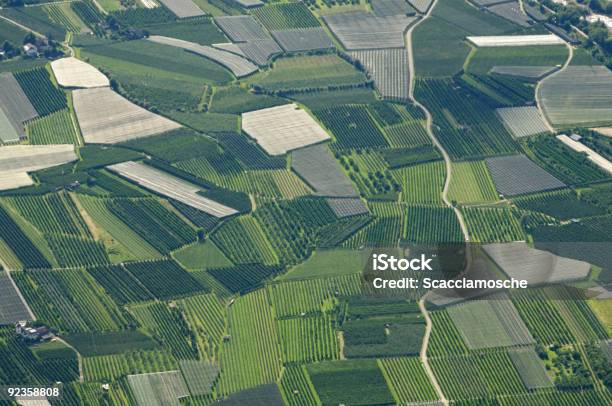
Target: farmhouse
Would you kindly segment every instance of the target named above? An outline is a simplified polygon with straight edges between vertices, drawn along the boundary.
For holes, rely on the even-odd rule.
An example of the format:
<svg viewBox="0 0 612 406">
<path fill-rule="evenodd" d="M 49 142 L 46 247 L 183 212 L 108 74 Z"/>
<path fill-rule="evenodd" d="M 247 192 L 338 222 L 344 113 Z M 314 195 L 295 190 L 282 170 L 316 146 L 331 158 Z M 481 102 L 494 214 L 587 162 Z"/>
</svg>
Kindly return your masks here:
<svg viewBox="0 0 612 406">
<path fill-rule="evenodd" d="M 16 324 L 15 329 L 16 333 L 24 339 L 28 341 L 42 341 L 50 339 L 53 337 L 53 334 L 48 327 L 44 326 L 34 327 L 28 327 L 27 321 L 20 321 Z"/>
</svg>

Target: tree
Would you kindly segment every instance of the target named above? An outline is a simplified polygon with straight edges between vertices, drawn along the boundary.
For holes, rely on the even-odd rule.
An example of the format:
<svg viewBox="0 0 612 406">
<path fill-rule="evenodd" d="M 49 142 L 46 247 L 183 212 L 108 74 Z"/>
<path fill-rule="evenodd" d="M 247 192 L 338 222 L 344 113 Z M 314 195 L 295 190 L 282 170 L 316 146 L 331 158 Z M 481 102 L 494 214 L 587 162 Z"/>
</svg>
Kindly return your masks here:
<svg viewBox="0 0 612 406">
<path fill-rule="evenodd" d="M 32 44 L 36 42 L 36 36 L 31 32 L 30 32 L 24 37 L 23 42 L 23 44 L 32 43 Z"/>
</svg>

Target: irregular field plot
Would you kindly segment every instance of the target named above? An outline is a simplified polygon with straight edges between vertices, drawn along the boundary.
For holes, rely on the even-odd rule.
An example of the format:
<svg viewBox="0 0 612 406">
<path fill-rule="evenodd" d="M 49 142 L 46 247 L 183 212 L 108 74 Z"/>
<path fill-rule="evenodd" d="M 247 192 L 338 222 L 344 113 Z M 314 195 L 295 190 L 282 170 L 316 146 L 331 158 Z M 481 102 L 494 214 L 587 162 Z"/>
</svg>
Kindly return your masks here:
<svg viewBox="0 0 612 406">
<path fill-rule="evenodd" d="M 506 126 L 515 137 L 523 137 L 548 132 L 548 129 L 539 112 L 537 107 L 531 106 L 529 107 L 514 107 L 500 108 L 496 109 L 497 114 L 499 115 Z"/>
<path fill-rule="evenodd" d="M 271 155 L 281 155 L 291 150 L 323 141 L 330 138 L 317 122 L 304 110 L 300 109 L 295 103 L 286 105 L 259 110 L 242 114 L 242 129 L 259 143 L 263 149 Z"/>
<path fill-rule="evenodd" d="M 70 162 L 78 159 L 74 151 L 74 146 L 70 144 L 61 144 L 57 145 L 17 145 L 0 147 L 0 172 L 31 172 Z"/>
<path fill-rule="evenodd" d="M 326 199 L 326 201 L 336 216 L 340 218 L 363 214 L 367 214 L 368 210 L 366 206 L 361 199 L 356 198 L 354 199 Z"/>
<path fill-rule="evenodd" d="M 180 405 L 179 399 L 185 397 L 189 396 L 189 392 L 181 374 L 179 371 L 162 372 L 134 375 L 128 375 L 127 379 L 137 401 L 140 406 L 171 405 Z"/>
<path fill-rule="evenodd" d="M 307 365 L 307 369 L 315 389 L 323 404 L 369 405 L 374 404 L 386 404 L 394 402 L 384 377 L 375 360 L 350 360 L 346 361 L 331 361 Z"/>
<path fill-rule="evenodd" d="M 305 28 L 275 31 L 270 32 L 274 38 L 283 49 L 288 52 L 306 51 L 313 50 L 324 49 L 333 47 L 333 42 L 324 29 L 320 27 L 315 27 L 313 28 Z"/>
<path fill-rule="evenodd" d="M 546 251 L 535 249 L 530 247 L 524 242 L 513 242 L 505 244 L 493 244 L 484 246 L 485 251 L 508 276 L 519 279 L 526 279 L 532 284 L 548 282 L 549 283 L 585 278 L 589 273 L 591 266 L 586 262 L 560 257 Z"/>
<path fill-rule="evenodd" d="M 72 57 L 55 60 L 51 63 L 51 67 L 59 85 L 65 87 L 72 87 L 85 88 L 109 86 L 109 79 L 94 67 L 87 63 Z"/>
<path fill-rule="evenodd" d="M 533 338 L 509 298 L 504 295 L 493 297 L 489 300 L 476 300 L 449 307 L 447 311 L 470 349 L 477 349 L 508 346 L 529 344 L 534 342 Z"/>
<path fill-rule="evenodd" d="M 322 55 L 309 55 L 281 58 L 275 61 L 271 70 L 253 76 L 248 82 L 263 87 L 268 90 L 277 91 L 283 90 L 288 92 L 293 90 L 319 88 L 326 89 L 332 87 L 345 86 L 349 87 L 363 84 L 367 81 L 365 75 L 355 69 L 353 65 L 334 54 L 326 54 Z"/>
<path fill-rule="evenodd" d="M 205 14 L 193 1 L 189 0 L 160 0 L 165 6 L 173 12 L 176 16 L 180 18 L 200 16 Z"/>
<path fill-rule="evenodd" d="M 318 20 L 312 14 L 306 5 L 300 1 L 295 3 L 284 3 L 272 4 L 258 8 L 253 10 L 253 14 L 269 31 L 299 28 L 320 27 Z"/>
<path fill-rule="evenodd" d="M 214 364 L 202 361 L 186 360 L 181 360 L 179 364 L 182 373 L 191 394 L 193 396 L 210 394 L 214 383 L 219 373 L 219 368 Z"/>
<path fill-rule="evenodd" d="M 493 182 L 484 161 L 468 161 L 464 162 L 452 163 L 452 170 L 453 174 L 449 190 L 449 197 L 454 200 L 464 203 L 496 201 L 498 198 Z"/>
<path fill-rule="evenodd" d="M 515 23 L 523 27 L 529 27 L 530 18 L 526 14 L 521 11 L 521 6 L 518 1 L 511 1 L 507 2 L 493 5 L 488 7 L 487 10 L 499 16 Z"/>
<path fill-rule="evenodd" d="M 379 361 L 381 369 L 392 391 L 395 395 L 397 404 L 409 404 L 414 402 L 433 401 L 438 399 L 437 395 L 426 374 L 419 358 L 415 357 L 402 357 L 400 358 L 384 358 Z"/>
<path fill-rule="evenodd" d="M 383 97 L 399 99 L 408 99 L 409 80 L 408 59 L 407 51 L 404 49 L 385 49 L 383 50 L 373 50 L 357 51 L 349 53 L 351 57 L 359 61 L 366 69 L 373 79 L 377 89 Z"/>
<path fill-rule="evenodd" d="M 520 349 L 514 349 L 509 351 L 508 354 L 512 362 L 516 368 L 526 388 L 530 390 L 540 388 L 552 387 L 553 383 L 547 373 L 542 362 L 536 353 L 532 348 L 522 348 Z"/>
<path fill-rule="evenodd" d="M 400 15 L 384 17 L 378 17 L 373 14 L 366 13 L 359 11 L 358 12 L 340 13 L 324 16 L 323 18 L 331 30 L 347 50 L 364 49 L 391 48 L 402 48 L 404 44 L 403 34 L 406 29 L 416 18 L 404 15 Z"/>
<path fill-rule="evenodd" d="M 513 155 L 501 157 L 491 158 L 486 159 L 486 163 L 497 189 L 500 194 L 507 195 L 517 195 L 565 187 L 565 184 L 550 174 L 523 155 Z"/>
<path fill-rule="evenodd" d="M 108 166 L 107 168 L 139 184 L 139 185 L 165 196 L 179 201 L 192 207 L 210 214 L 216 217 L 223 217 L 232 215 L 237 213 L 237 211 L 198 194 L 201 188 L 169 174 L 151 167 L 139 162 L 130 161 Z"/>
<path fill-rule="evenodd" d="M 128 101 L 109 88 L 93 88 L 73 91 L 73 97 L 75 110 L 84 139 L 89 143 L 113 143 L 159 134 L 180 127 L 180 125 L 163 117 L 150 112 Z"/>
<path fill-rule="evenodd" d="M 1 127 L 4 131 L 0 134 L 0 141 L 5 142 L 17 141 L 24 132 L 24 122 L 37 116 L 38 114 L 34 107 L 15 78 L 12 73 L 2 73 L 0 76 L 0 123 Z"/>
<path fill-rule="evenodd" d="M 541 88 L 541 101 L 546 115 L 554 125 L 560 127 L 605 125 L 612 122 L 612 72 L 603 66 L 569 66 L 563 71 L 551 77 L 543 82 Z"/>
<path fill-rule="evenodd" d="M 16 323 L 22 320 L 29 320 L 32 318 L 25 303 L 24 303 L 19 294 L 9 277 L 6 270 L 0 270 L 0 324 L 7 325 Z"/>
<path fill-rule="evenodd" d="M 215 21 L 230 39 L 235 42 L 248 42 L 253 40 L 268 39 L 269 35 L 265 31 L 261 25 L 251 15 L 241 15 L 239 16 L 226 16 L 216 17 Z"/>
<path fill-rule="evenodd" d="M 201 45 L 193 42 L 162 36 L 155 35 L 149 37 L 148 40 L 157 43 L 177 47 L 196 54 L 210 59 L 222 65 L 231 71 L 238 78 L 248 75 L 256 71 L 257 67 L 249 61 L 238 55 L 208 46 Z"/>
<path fill-rule="evenodd" d="M 292 169 L 312 187 L 318 195 L 325 196 L 357 196 L 357 193 L 352 184 L 342 170 L 340 165 L 331 154 L 326 146 L 322 145 L 316 145 L 300 149 L 293 151 L 291 165 Z"/>
</svg>

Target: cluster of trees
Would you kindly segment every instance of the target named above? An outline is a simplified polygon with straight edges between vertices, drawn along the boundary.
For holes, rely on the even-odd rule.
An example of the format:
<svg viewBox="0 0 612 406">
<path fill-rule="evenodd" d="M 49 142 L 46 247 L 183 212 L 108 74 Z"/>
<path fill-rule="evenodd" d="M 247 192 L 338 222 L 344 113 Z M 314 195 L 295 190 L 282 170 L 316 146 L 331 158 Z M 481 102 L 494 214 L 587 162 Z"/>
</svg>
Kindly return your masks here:
<svg viewBox="0 0 612 406">
<path fill-rule="evenodd" d="M 23 45 L 28 44 L 32 44 L 36 46 L 41 54 L 47 57 L 52 58 L 62 54 L 59 48 L 59 44 L 49 35 L 46 37 L 37 37 L 32 33 L 28 33 L 24 38 L 22 42 Z M 2 44 L 1 49 L 4 53 L 4 58 L 8 59 L 16 57 L 22 54 L 22 47 L 6 40 Z"/>
<path fill-rule="evenodd" d="M 589 37 L 583 40 L 583 46 L 591 52 L 595 58 L 605 63 L 607 66 L 612 68 L 612 36 L 604 23 L 600 21 L 589 23 L 584 17 L 592 12 L 612 16 L 612 2 L 608 1 L 604 6 L 601 0 L 579 0 L 579 3 L 585 4 L 569 4 L 565 5 L 554 3 L 550 0 L 543 0 L 542 3 L 551 9 L 555 10 L 555 14 L 551 14 L 548 18 L 549 22 L 554 24 L 571 33 L 573 27 L 577 27 Z"/>
</svg>

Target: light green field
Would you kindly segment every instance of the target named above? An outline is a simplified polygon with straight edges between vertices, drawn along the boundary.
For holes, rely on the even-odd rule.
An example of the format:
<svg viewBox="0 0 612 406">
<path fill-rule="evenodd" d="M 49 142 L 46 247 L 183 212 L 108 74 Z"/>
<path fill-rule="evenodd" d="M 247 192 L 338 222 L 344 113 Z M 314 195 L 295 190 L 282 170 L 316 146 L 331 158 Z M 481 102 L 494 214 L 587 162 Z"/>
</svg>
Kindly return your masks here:
<svg viewBox="0 0 612 406">
<path fill-rule="evenodd" d="M 491 178 L 484 161 L 469 161 L 465 162 L 457 162 L 452 164 L 452 175 L 449 190 L 449 198 L 454 201 L 461 203 L 469 203 L 492 202 L 498 200 L 498 196 Z"/>
<path fill-rule="evenodd" d="M 323 277 L 331 275 L 337 275 L 360 273 L 367 264 L 369 251 L 360 251 L 341 249 L 334 249 L 332 250 L 321 250 L 315 251 L 309 259 L 289 270 L 289 272 L 277 278 L 277 280 L 282 280 L 303 279 L 315 277 Z"/>
<path fill-rule="evenodd" d="M 174 253 L 174 258 L 188 269 L 193 270 L 230 267 L 232 263 L 223 253 L 211 240 L 207 240 L 205 243 L 197 243 L 186 247 Z"/>
</svg>

